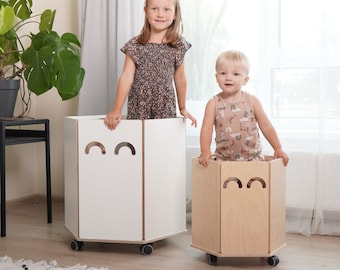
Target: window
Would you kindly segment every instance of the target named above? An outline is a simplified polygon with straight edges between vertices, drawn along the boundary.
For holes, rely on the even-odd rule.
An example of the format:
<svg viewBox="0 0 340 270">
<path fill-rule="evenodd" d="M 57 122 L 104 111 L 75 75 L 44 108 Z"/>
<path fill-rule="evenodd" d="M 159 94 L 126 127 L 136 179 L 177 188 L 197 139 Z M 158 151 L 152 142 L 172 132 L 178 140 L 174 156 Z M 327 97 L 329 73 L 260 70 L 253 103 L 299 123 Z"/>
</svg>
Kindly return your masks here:
<svg viewBox="0 0 340 270">
<path fill-rule="evenodd" d="M 259 98 L 281 137 L 299 140 L 305 138 L 315 138 L 332 139 L 340 135 L 340 68 L 340 19 L 337 0 L 237 0 L 196 0 L 194 9 L 191 1 L 181 1 L 184 21 L 184 36 L 193 46 L 186 56 L 186 68 L 188 83 L 188 109 L 201 121 L 207 100 L 220 91 L 215 79 L 215 60 L 222 51 L 229 49 L 236 49 L 244 51 L 251 60 L 250 81 L 245 89 Z M 196 129 L 191 128 L 187 131 L 189 136 L 198 137 L 200 127 Z M 315 146 L 315 140 L 311 145 Z"/>
<path fill-rule="evenodd" d="M 189 84 L 188 98 L 192 100 L 206 100 L 220 91 L 215 79 L 215 61 L 218 55 L 223 51 L 229 49 L 237 49 L 245 51 L 250 59 L 253 68 L 257 66 L 259 51 L 260 12 L 261 14 L 260 1 L 256 0 L 216 0 L 212 1 L 204 0 L 199 0 L 195 1 L 195 9 L 192 1 L 185 0 L 181 2 L 182 8 L 184 27 L 184 36 L 193 46 L 188 53 L 186 57 L 186 63 L 187 77 Z M 253 78 L 257 77 L 256 73 L 258 69 L 252 68 L 251 71 Z"/>
<path fill-rule="evenodd" d="M 310 68 L 302 67 L 300 68 L 276 68 L 272 70 L 271 83 L 273 91 L 272 93 L 271 112 L 272 117 L 283 118 L 318 118 L 322 116 L 328 118 L 340 118 L 340 67 L 327 67 L 322 71 L 318 68 Z"/>
</svg>

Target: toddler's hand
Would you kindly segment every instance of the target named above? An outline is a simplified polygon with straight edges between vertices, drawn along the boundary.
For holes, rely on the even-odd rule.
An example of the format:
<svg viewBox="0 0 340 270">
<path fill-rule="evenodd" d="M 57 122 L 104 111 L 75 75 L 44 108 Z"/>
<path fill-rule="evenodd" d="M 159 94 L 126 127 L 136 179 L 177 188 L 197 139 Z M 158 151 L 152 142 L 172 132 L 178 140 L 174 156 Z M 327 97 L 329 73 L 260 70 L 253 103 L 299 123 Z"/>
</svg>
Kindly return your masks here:
<svg viewBox="0 0 340 270">
<path fill-rule="evenodd" d="M 202 154 L 202 152 L 199 158 L 199 163 L 205 167 L 209 166 L 208 165 L 208 161 L 212 158 L 212 154 L 210 153 L 206 154 Z"/>
<path fill-rule="evenodd" d="M 280 148 L 281 149 L 276 149 L 274 153 L 274 159 L 281 158 L 283 159 L 283 162 L 284 166 L 288 166 L 287 165 L 289 161 L 289 158 L 287 154 Z"/>
</svg>

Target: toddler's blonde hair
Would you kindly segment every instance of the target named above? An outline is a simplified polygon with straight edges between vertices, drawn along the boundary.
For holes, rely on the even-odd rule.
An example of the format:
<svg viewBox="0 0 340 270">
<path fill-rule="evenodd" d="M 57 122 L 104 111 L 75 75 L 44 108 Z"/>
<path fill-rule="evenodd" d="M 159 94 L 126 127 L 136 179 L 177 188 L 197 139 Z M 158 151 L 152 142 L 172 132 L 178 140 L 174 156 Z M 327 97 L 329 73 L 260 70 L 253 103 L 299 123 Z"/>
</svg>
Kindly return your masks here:
<svg viewBox="0 0 340 270">
<path fill-rule="evenodd" d="M 226 61 L 232 61 L 243 62 L 245 66 L 247 74 L 249 73 L 250 67 L 250 62 L 247 56 L 243 52 L 236 50 L 227 50 L 229 51 L 222 52 L 218 57 L 216 61 L 215 69 L 217 70 L 218 66 L 222 63 Z"/>
</svg>

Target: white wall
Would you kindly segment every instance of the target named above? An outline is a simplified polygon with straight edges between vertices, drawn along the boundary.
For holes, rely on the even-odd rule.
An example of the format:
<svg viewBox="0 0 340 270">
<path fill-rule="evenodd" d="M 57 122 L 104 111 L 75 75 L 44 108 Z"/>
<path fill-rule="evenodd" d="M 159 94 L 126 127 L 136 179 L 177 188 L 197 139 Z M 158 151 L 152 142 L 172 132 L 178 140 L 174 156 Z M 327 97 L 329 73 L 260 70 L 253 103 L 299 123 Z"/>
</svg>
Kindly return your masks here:
<svg viewBox="0 0 340 270">
<path fill-rule="evenodd" d="M 37 143 L 33 144 L 6 146 L 6 179 L 7 189 L 6 200 L 16 199 L 34 194 L 46 194 L 45 182 L 46 180 L 45 166 L 44 143 Z M 64 195 L 63 136 L 63 121 L 65 116 L 70 115 L 75 115 L 77 111 L 77 98 L 67 101 L 61 101 L 56 89 L 51 89 L 53 90 L 38 97 L 32 94 L 32 107 L 28 116 L 35 118 L 50 118 L 51 158 L 52 188 L 52 195 L 56 197 L 63 197 Z M 76 34 L 78 30 L 77 19 L 77 0 L 34 0 L 34 12 L 38 14 L 42 11 L 48 8 L 57 10 L 55 19 L 54 28 L 58 33 L 69 32 Z M 14 115 L 18 115 L 21 111 L 20 97 L 18 98 Z"/>
</svg>

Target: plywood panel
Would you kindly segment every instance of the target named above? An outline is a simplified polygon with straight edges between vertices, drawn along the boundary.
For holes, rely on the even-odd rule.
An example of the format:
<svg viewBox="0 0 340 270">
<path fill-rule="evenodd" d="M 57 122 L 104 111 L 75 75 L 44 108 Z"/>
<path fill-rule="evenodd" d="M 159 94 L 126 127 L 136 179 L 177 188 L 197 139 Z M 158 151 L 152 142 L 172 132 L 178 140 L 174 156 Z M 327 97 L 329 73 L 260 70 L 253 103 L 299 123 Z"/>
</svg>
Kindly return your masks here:
<svg viewBox="0 0 340 270">
<path fill-rule="evenodd" d="M 222 236 L 221 243 L 221 252 L 225 254 L 238 256 L 248 254 L 263 254 L 268 252 L 268 222 L 269 214 L 268 210 L 269 196 L 268 175 L 268 163 L 264 162 L 225 162 L 221 164 L 222 183 L 228 179 L 233 178 L 237 179 L 242 185 L 238 184 L 234 181 L 228 183 L 228 186 L 222 187 L 221 204 L 221 231 Z"/>
<path fill-rule="evenodd" d="M 220 165 L 216 162 L 210 161 L 209 166 L 208 167 L 204 167 L 199 164 L 198 158 L 194 158 L 192 161 L 192 245 L 195 247 L 212 252 L 220 253 L 220 241 L 221 237 L 220 230 L 220 226 L 221 222 L 220 217 L 221 206 L 220 195 Z"/>
<path fill-rule="evenodd" d="M 286 171 L 281 159 L 277 159 L 270 162 L 270 187 L 271 185 L 270 194 L 270 251 L 274 251 L 285 245 L 286 241 L 286 230 L 285 226 L 286 222 L 285 218 L 286 216 Z"/>
</svg>

